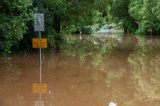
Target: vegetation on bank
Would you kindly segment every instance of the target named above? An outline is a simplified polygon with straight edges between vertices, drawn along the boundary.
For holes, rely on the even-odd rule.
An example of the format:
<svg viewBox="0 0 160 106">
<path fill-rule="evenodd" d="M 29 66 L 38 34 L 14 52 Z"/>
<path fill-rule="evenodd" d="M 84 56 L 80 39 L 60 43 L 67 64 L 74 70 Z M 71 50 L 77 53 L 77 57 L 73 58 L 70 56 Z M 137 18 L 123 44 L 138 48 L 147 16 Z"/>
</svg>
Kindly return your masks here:
<svg viewBox="0 0 160 106">
<path fill-rule="evenodd" d="M 78 33 L 80 32 L 89 34 L 101 28 L 101 26 L 108 24 L 109 26 L 108 28 L 114 27 L 123 28 L 125 32 L 134 32 L 139 33 L 146 34 L 151 32 L 158 35 L 160 31 L 160 0 L 32 0 L 1 0 L 0 3 L 0 55 L 4 55 L 15 52 L 19 50 L 28 50 L 32 49 L 31 44 L 31 40 L 33 37 L 37 37 L 37 33 L 33 30 L 33 16 L 37 11 L 41 12 L 45 14 L 45 32 L 43 32 L 43 37 L 47 37 L 49 42 L 49 47 L 54 47 L 59 52 L 60 46 L 68 34 L 74 33 Z"/>
</svg>

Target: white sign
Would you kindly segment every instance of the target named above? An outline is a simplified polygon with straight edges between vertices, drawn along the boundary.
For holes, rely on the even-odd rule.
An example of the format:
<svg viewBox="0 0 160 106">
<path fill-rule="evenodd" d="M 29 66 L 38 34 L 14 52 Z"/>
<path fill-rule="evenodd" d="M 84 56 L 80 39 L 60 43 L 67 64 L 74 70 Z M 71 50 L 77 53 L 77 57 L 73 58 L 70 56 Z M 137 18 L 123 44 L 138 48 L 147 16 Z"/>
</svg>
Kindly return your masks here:
<svg viewBox="0 0 160 106">
<path fill-rule="evenodd" d="M 37 31 L 44 31 L 44 14 L 40 13 L 36 14 L 34 14 L 34 30 Z"/>
<path fill-rule="evenodd" d="M 35 101 L 35 106 L 44 106 L 44 101 Z"/>
</svg>

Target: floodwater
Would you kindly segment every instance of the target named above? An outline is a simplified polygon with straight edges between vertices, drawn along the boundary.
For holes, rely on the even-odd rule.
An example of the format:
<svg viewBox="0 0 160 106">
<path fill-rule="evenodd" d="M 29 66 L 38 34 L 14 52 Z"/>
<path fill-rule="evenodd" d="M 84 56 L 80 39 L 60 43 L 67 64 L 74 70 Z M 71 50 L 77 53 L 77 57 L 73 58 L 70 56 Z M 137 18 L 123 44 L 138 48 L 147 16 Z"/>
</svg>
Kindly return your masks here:
<svg viewBox="0 0 160 106">
<path fill-rule="evenodd" d="M 53 54 L 55 53 L 43 50 L 42 57 L 42 83 L 48 84 L 48 93 L 41 93 L 41 100 L 45 106 L 109 106 L 109 104 L 114 103 L 118 106 L 160 106 L 160 41 L 159 37 L 149 38 L 151 37 L 136 37 L 128 35 L 122 36 L 119 35 L 113 36 L 107 37 L 103 36 L 94 38 L 94 42 L 98 42 L 95 44 L 89 44 L 92 42 L 87 42 L 83 41 L 78 47 L 71 46 L 67 53 L 65 49 L 64 51 L 58 54 Z M 35 105 L 35 101 L 39 101 L 39 94 L 37 94 L 32 92 L 32 84 L 39 84 L 39 56 L 38 52 L 32 52 L 25 55 L 21 53 L 19 54 L 15 54 L 9 57 L 0 58 L 0 106 L 43 106 L 43 105 Z"/>
</svg>

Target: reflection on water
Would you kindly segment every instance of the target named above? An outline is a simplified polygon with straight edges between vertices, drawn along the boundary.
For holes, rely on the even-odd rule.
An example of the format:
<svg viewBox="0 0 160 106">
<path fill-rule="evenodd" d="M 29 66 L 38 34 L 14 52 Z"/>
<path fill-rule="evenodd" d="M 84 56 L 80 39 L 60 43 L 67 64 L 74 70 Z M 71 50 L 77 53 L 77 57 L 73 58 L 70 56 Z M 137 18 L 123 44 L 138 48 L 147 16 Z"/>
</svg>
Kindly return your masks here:
<svg viewBox="0 0 160 106">
<path fill-rule="evenodd" d="M 145 99 L 160 100 L 160 71 L 159 73 L 160 65 L 160 52 L 159 50 L 151 51 L 149 49 L 146 45 L 142 44 L 142 47 L 137 49 L 135 52 L 131 53 L 129 57 L 128 58 L 129 61 L 134 70 L 133 73 L 133 79 L 136 86 L 136 88 L 139 92 L 143 93 L 144 97 L 140 98 L 141 99 Z"/>
<path fill-rule="evenodd" d="M 160 104 L 160 52 L 158 47 L 160 43 L 158 38 L 152 39 L 141 37 L 130 37 L 126 35 L 122 36 L 120 35 L 116 35 L 118 36 L 96 37 L 89 40 L 77 41 L 79 45 L 75 45 L 74 41 L 69 42 L 67 46 L 63 45 L 61 53 L 56 55 L 53 53 L 43 53 L 43 74 L 42 83 L 48 83 L 49 89 L 48 93 L 42 95 L 42 99 L 46 106 L 117 106 L 159 106 Z M 21 54 L 15 55 L 8 58 L 0 58 L 0 106 L 34 106 L 34 101 L 38 101 L 39 95 L 37 94 L 32 94 L 32 84 L 39 83 L 39 78 L 38 53 L 30 53 L 25 56 Z M 94 45 L 94 40 L 98 41 L 98 45 Z"/>
</svg>

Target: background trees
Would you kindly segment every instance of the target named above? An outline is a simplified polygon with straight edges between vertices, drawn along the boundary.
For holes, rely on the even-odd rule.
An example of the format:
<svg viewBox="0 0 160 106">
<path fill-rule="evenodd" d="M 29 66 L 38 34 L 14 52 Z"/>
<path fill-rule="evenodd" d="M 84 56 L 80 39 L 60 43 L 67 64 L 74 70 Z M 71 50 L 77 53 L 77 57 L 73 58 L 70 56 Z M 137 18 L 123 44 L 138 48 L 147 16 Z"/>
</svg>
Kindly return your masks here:
<svg viewBox="0 0 160 106">
<path fill-rule="evenodd" d="M 136 23 L 134 18 L 129 14 L 129 8 L 130 0 L 112 0 L 111 5 L 111 10 L 110 12 L 113 17 L 116 21 L 117 23 L 121 23 L 123 28 L 124 28 L 124 32 L 126 33 L 127 32 L 134 32 L 138 27 L 137 23 Z"/>
<path fill-rule="evenodd" d="M 159 12 L 158 6 L 159 4 L 159 0 L 131 0 L 129 7 L 129 12 L 134 19 L 135 19 L 139 26 L 139 29 L 136 31 L 140 33 L 145 33 L 149 31 L 151 31 L 155 34 L 159 34 L 158 33 L 160 29 L 159 28 L 159 20 L 158 16 Z"/>
<path fill-rule="evenodd" d="M 31 16 L 32 12 L 27 8 L 32 5 L 32 4 L 31 0 L 1 0 L 0 3 L 0 52 L 1 54 L 5 54 L 10 53 L 12 48 L 14 49 L 19 47 L 19 41 L 23 38 L 23 34 L 26 32 L 27 28 L 26 24 L 31 18 Z"/>
<path fill-rule="evenodd" d="M 134 32 L 146 34 L 151 32 L 157 35 L 160 31 L 160 0 L 22 0 L 24 1 L 18 0 L 1 0 L 0 3 L 0 53 L 3 54 L 10 53 L 10 52 L 19 48 L 19 44 L 26 45 L 26 41 L 28 45 L 32 43 L 28 43 L 31 39 L 35 34 L 33 30 L 33 10 L 35 13 L 38 7 L 39 11 L 45 13 L 45 32 L 42 33 L 48 37 L 50 47 L 55 47 L 55 45 L 59 45 L 63 38 L 65 37 L 62 35 L 77 32 L 90 33 L 94 30 L 92 29 L 97 30 L 106 23 L 109 24 L 112 22 L 116 23 L 116 25 L 124 29 L 124 32 L 130 32 L 134 33 Z"/>
<path fill-rule="evenodd" d="M 116 22 L 119 23 L 119 22 L 122 23 L 122 27 L 123 27 L 125 32 L 134 32 L 146 34 L 151 32 L 152 30 L 153 34 L 158 34 L 160 31 L 159 25 L 160 21 L 159 20 L 159 16 L 158 14 L 160 13 L 159 8 L 160 8 L 159 3 L 160 5 L 159 0 L 111 0 L 111 5 L 110 3 L 111 9 L 110 13 Z"/>
<path fill-rule="evenodd" d="M 55 47 L 57 51 L 58 51 L 60 43 L 63 38 L 62 37 L 62 33 L 70 33 L 75 32 L 90 33 L 92 29 L 93 25 L 97 24 L 100 25 L 104 22 L 104 18 L 107 14 L 107 10 L 106 12 L 107 6 L 107 1 L 105 0 L 98 0 L 100 1 L 94 0 L 47 0 L 42 3 L 44 3 L 44 7 L 42 7 L 45 13 L 47 18 L 46 22 L 47 24 L 46 33 L 48 33 L 51 39 L 51 37 L 54 39 L 55 43 Z M 53 36 L 55 37 L 52 37 Z"/>
<path fill-rule="evenodd" d="M 20 39 L 22 44 L 26 45 L 27 44 L 23 42 L 29 42 L 27 41 L 31 40 L 31 35 L 35 36 L 35 34 L 33 31 L 33 10 L 37 8 L 39 12 L 43 12 L 45 15 L 45 29 L 46 29 L 44 33 L 48 38 L 49 36 L 49 42 L 51 46 L 55 45 L 58 50 L 60 42 L 63 38 L 61 33 L 70 33 L 78 31 L 80 32 L 81 31 L 89 34 L 92 29 L 93 25 L 97 24 L 98 26 L 103 25 L 100 23 L 103 23 L 105 19 L 104 18 L 107 14 L 107 1 L 105 0 L 98 0 L 100 1 L 94 0 L 32 0 L 22 0 L 24 1 L 16 0 L 2 0 L 0 3 L 0 30 L 1 34 L 0 37 L 1 39 L 0 44 L 1 42 L 0 50 L 2 54 L 10 53 L 11 51 L 16 49 L 20 47 L 19 45 L 20 41 Z M 22 40 L 23 38 L 28 39 L 30 40 Z"/>
</svg>

